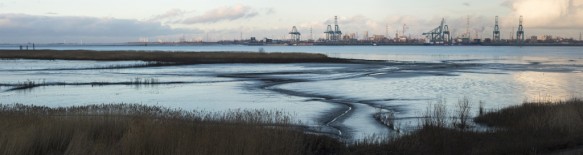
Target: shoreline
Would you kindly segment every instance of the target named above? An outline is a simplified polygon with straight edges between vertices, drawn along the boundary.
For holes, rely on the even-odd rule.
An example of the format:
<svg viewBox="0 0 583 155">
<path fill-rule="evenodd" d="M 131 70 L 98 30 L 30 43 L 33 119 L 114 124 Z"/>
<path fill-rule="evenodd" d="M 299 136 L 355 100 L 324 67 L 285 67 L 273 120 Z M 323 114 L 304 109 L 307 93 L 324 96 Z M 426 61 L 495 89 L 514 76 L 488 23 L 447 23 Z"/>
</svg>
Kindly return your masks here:
<svg viewBox="0 0 583 155">
<path fill-rule="evenodd" d="M 535 46 L 555 47 L 568 46 L 566 47 L 573 46 L 578 47 L 583 46 L 583 42 L 555 43 L 536 43 L 526 42 L 522 43 L 508 42 L 484 42 L 474 43 L 476 42 L 468 43 L 442 44 L 423 43 L 415 42 L 402 43 L 404 42 L 377 42 L 373 41 L 357 42 L 304 42 L 294 43 L 290 42 L 282 43 L 249 42 L 248 42 L 220 42 L 165 42 L 161 43 L 155 42 L 136 42 L 114 43 L 91 43 L 83 44 L 73 43 L 69 44 L 59 43 L 41 43 L 36 45 L 43 46 L 145 46 L 143 47 L 150 46 L 218 46 L 226 45 L 245 46 L 445 46 L 452 47 L 475 46 L 501 46 L 512 47 Z M 26 48 L 27 43 L 12 43 L 8 44 L 0 44 L 0 46 L 12 46 L 16 48 L 23 44 Z"/>
<path fill-rule="evenodd" d="M 351 59 L 332 58 L 323 54 L 305 53 L 277 53 L 255 52 L 175 52 L 153 51 L 103 51 L 81 50 L 0 50 L 0 59 L 27 59 L 50 60 L 84 60 L 107 61 L 138 61 L 161 62 L 168 62 L 180 64 L 201 64 L 224 63 L 350 63 Z"/>
</svg>

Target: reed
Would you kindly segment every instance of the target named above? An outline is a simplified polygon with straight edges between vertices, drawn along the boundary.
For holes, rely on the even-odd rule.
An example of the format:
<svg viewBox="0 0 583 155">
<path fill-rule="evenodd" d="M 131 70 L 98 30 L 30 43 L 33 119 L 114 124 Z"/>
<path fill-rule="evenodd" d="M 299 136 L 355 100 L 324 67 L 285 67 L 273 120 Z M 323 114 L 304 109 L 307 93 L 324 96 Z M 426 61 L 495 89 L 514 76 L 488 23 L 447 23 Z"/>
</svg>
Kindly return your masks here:
<svg viewBox="0 0 583 155">
<path fill-rule="evenodd" d="M 342 143 L 328 137 L 309 134 L 305 134 L 300 128 L 296 128 L 289 114 L 277 111 L 253 110 L 234 110 L 222 112 L 188 111 L 164 108 L 156 106 L 146 106 L 134 104 L 109 104 L 53 108 L 18 104 L 0 105 L 0 150 L 0 154 L 325 154 L 336 153 L 342 150 Z"/>
<path fill-rule="evenodd" d="M 41 86 L 46 85 L 45 81 L 39 81 L 27 80 L 23 82 L 19 82 L 15 84 L 0 84 L 2 86 L 8 86 L 13 88 L 9 89 L 10 90 L 19 90 L 30 89 Z"/>
<path fill-rule="evenodd" d="M 461 121 L 446 121 L 449 116 L 465 117 L 467 100 L 459 100 L 458 110 L 453 114 L 447 114 L 444 100 L 428 108 L 426 119 L 419 130 L 396 137 L 373 136 L 354 143 L 346 143 L 340 140 L 316 134 L 306 133 L 289 114 L 278 111 L 254 110 L 234 110 L 221 112 L 191 111 L 133 104 L 108 104 L 52 108 L 48 107 L 17 104 L 0 105 L 0 154 L 530 154 L 555 153 L 583 147 L 583 100 L 573 99 L 565 101 L 528 102 L 521 105 L 488 112 L 474 118 L 475 122 L 491 126 L 493 129 L 479 131 L 474 128 L 460 128 L 455 126 Z"/>
<path fill-rule="evenodd" d="M 373 115 L 373 116 L 377 121 L 386 126 L 390 129 L 395 131 L 400 132 L 400 130 L 399 126 L 395 124 L 395 117 L 394 112 L 386 111 L 388 112 L 383 111 L 381 107 L 378 112 Z"/>
<path fill-rule="evenodd" d="M 28 80 L 24 82 L 15 83 L 15 84 L 8 83 L 0 84 L 2 86 L 10 87 L 12 88 L 5 90 L 8 91 L 23 90 L 37 88 L 35 87 L 50 86 L 81 86 L 85 85 L 92 86 L 96 86 L 117 85 L 121 85 L 144 86 L 162 85 L 167 84 L 180 84 L 195 83 L 197 82 L 181 81 L 161 81 L 156 78 L 141 78 L 137 77 L 124 82 L 74 82 L 70 83 L 62 82 L 47 82 L 43 80 L 36 81 Z"/>
<path fill-rule="evenodd" d="M 32 59 L 53 60 L 57 59 L 64 60 L 87 60 L 110 61 L 135 61 L 158 62 L 164 62 L 157 65 L 168 65 L 168 62 L 183 64 L 219 63 L 294 63 L 317 62 L 322 62 L 326 63 L 331 62 L 348 62 L 348 60 L 336 58 L 330 58 L 323 54 L 303 53 L 277 53 L 255 52 L 172 52 L 150 51 L 99 51 L 77 50 L 40 50 L 30 51 L 8 50 L 0 50 L 0 58 L 7 59 Z"/>
<path fill-rule="evenodd" d="M 366 141 L 349 147 L 350 153 L 359 154 L 535 154 L 558 153 L 566 152 L 580 154 L 583 147 L 583 101 L 578 98 L 565 101 L 550 101 L 528 102 L 520 105 L 483 113 L 473 120 L 478 123 L 488 125 L 493 128 L 485 131 L 472 128 L 459 128 L 461 119 L 444 124 L 442 116 L 449 116 L 444 109 L 443 104 L 434 104 L 426 113 L 426 119 L 420 129 L 397 138 L 385 137 L 383 141 Z M 464 118 L 467 112 L 466 99 L 459 101 L 458 110 L 452 116 Z"/>
</svg>

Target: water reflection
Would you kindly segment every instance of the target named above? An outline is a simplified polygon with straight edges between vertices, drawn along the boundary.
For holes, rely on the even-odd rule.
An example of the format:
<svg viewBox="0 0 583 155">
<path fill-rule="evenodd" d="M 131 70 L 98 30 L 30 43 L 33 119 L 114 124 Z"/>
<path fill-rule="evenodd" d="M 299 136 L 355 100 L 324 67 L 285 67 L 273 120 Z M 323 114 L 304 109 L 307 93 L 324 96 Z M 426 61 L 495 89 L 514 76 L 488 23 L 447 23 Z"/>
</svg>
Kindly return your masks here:
<svg viewBox="0 0 583 155">
<path fill-rule="evenodd" d="M 565 73 L 559 72 L 539 72 L 525 71 L 523 72 L 519 72 L 511 74 L 517 84 L 521 85 L 521 89 L 525 100 L 531 101 L 544 100 L 563 100 L 574 97 L 581 97 L 583 93 L 580 86 L 583 86 L 583 73 L 579 72 L 569 72 Z"/>
</svg>

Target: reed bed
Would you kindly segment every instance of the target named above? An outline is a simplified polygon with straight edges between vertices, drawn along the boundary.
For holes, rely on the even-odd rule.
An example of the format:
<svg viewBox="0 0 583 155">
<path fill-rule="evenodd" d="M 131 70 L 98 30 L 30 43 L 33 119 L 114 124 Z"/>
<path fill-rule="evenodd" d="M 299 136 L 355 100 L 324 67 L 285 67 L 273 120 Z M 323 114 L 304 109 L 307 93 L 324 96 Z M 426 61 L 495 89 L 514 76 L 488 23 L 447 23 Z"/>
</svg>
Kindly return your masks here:
<svg viewBox="0 0 583 155">
<path fill-rule="evenodd" d="M 188 111 L 164 108 L 156 106 L 147 106 L 132 104 L 108 104 L 54 108 L 16 104 L 0 105 L 0 150 L 0 154 L 325 154 L 336 153 L 344 146 L 333 138 L 304 133 L 300 128 L 296 128 L 290 116 L 284 112 L 259 110 L 235 110 L 223 112 Z"/>
<path fill-rule="evenodd" d="M 316 62 L 349 62 L 345 59 L 331 58 L 323 54 L 303 53 L 277 53 L 255 52 L 185 52 L 135 51 L 99 51 L 77 50 L 40 50 L 30 51 L 8 50 L 0 50 L 0 58 L 7 59 L 34 59 L 53 60 L 57 59 L 62 60 L 87 60 L 110 61 L 129 61 L 134 60 L 152 62 L 172 62 L 182 64 L 216 63 L 293 63 Z"/>
<path fill-rule="evenodd" d="M 7 91 L 23 90 L 30 89 L 38 87 L 47 86 L 79 86 L 86 85 L 95 86 L 118 85 L 123 85 L 144 86 L 148 86 L 168 84 L 180 84 L 195 83 L 197 82 L 179 81 L 161 81 L 156 78 L 141 78 L 137 77 L 124 82 L 74 82 L 70 83 L 62 82 L 47 82 L 43 80 L 33 81 L 35 80 L 28 80 L 23 82 L 13 83 L 8 83 L 0 84 L 0 86 L 12 87 L 6 90 Z"/>
<path fill-rule="evenodd" d="M 469 107 L 467 98 L 459 101 L 456 112 L 449 115 L 444 103 L 440 102 L 428 108 L 419 130 L 395 137 L 372 136 L 361 141 L 351 143 L 318 134 L 306 133 L 292 118 L 289 114 L 277 111 L 253 110 L 236 110 L 221 112 L 191 111 L 133 104 L 107 104 L 51 108 L 18 104 L 0 105 L 0 154 L 527 154 L 558 153 L 583 148 L 583 100 L 573 99 L 565 101 L 530 102 L 520 105 L 483 113 L 473 120 L 478 123 L 490 126 L 489 130 L 479 130 L 459 118 L 467 118 Z M 390 116 L 381 116 L 386 121 L 392 121 Z"/>
<path fill-rule="evenodd" d="M 350 153 L 355 154 L 539 154 L 556 153 L 581 154 L 583 150 L 583 99 L 572 99 L 565 101 L 550 101 L 526 102 L 521 105 L 486 112 L 474 118 L 474 122 L 490 126 L 487 130 L 469 127 L 467 121 L 463 119 L 468 117 L 468 99 L 463 99 L 458 102 L 456 113 L 448 115 L 445 104 L 439 103 L 428 108 L 419 130 L 400 137 L 390 137 L 370 138 L 349 147 Z M 479 110 L 483 111 L 480 105 Z"/>
</svg>

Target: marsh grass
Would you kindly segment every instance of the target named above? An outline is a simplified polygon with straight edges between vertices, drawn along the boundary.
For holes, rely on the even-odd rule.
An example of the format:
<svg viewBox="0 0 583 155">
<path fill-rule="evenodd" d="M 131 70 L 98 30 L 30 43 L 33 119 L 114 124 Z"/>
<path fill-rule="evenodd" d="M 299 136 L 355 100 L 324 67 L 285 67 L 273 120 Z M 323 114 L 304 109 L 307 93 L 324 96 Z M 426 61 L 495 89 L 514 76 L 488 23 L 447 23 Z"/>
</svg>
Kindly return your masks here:
<svg viewBox="0 0 583 155">
<path fill-rule="evenodd" d="M 380 108 L 376 108 L 379 110 L 374 114 L 373 113 L 373 118 L 380 123 L 386 126 L 390 129 L 398 133 L 402 131 L 401 130 L 399 124 L 396 124 L 396 120 L 395 113 L 392 111 L 385 110 L 384 107 L 381 106 Z"/>
<path fill-rule="evenodd" d="M 387 138 L 383 141 L 372 141 L 350 146 L 351 153 L 360 154 L 537 154 L 562 152 L 566 150 L 580 150 L 583 146 L 583 101 L 578 98 L 564 101 L 527 102 L 523 104 L 494 111 L 487 112 L 474 118 L 475 122 L 491 126 L 491 130 L 477 130 L 473 128 L 458 128 L 461 120 L 444 123 L 442 116 L 447 116 L 446 111 L 439 103 L 432 106 L 426 113 L 426 117 L 419 130 L 409 133 L 397 138 Z M 458 111 L 452 115 L 460 117 L 466 113 L 466 100 L 459 100 Z"/>
<path fill-rule="evenodd" d="M 399 132 L 399 128 L 395 123 L 395 116 L 393 112 L 377 112 L 377 113 L 372 116 L 377 120 L 377 121 L 391 129 L 396 131 Z"/>
<path fill-rule="evenodd" d="M 118 85 L 122 85 L 145 86 L 149 86 L 169 84 L 180 84 L 195 83 L 197 82 L 179 81 L 171 81 L 165 82 L 160 80 L 156 78 L 141 78 L 137 77 L 124 82 L 74 82 L 70 83 L 62 82 L 47 82 L 43 80 L 33 81 L 35 80 L 29 80 L 13 84 L 0 84 L 2 86 L 13 87 L 5 91 L 10 91 L 30 89 L 38 87 L 47 86 L 81 86 L 86 85 L 95 86 Z"/>
<path fill-rule="evenodd" d="M 422 127 L 434 126 L 438 127 L 442 127 L 444 128 L 448 126 L 448 118 L 449 118 L 446 105 L 447 100 L 446 102 L 445 98 L 441 98 L 436 101 L 438 102 L 434 104 L 430 104 L 423 115 L 423 118 Z"/>
<path fill-rule="evenodd" d="M 36 87 L 37 86 L 42 84 L 40 83 L 37 84 L 37 82 L 28 80 L 24 82 L 22 82 L 17 84 L 16 88 L 19 89 L 24 89 Z"/>
<path fill-rule="evenodd" d="M 526 129 L 528 128 L 533 131 L 556 131 L 569 134 L 583 134 L 583 101 L 580 99 L 572 99 L 565 101 L 551 101 L 527 102 L 521 105 L 509 107 L 498 111 L 487 113 L 475 119 L 476 122 L 499 128 L 512 129 Z"/>
<path fill-rule="evenodd" d="M 87 70 L 106 69 L 121 69 L 136 68 L 155 67 L 169 66 L 186 65 L 185 63 L 169 62 L 168 62 L 148 61 L 143 63 L 127 64 L 114 64 L 110 65 L 93 67 L 83 68 L 68 68 L 48 69 L 41 69 L 44 70 Z"/>
<path fill-rule="evenodd" d="M 353 143 L 349 143 L 322 135 L 306 133 L 288 114 L 276 111 L 252 110 L 236 110 L 221 112 L 189 111 L 131 104 L 109 104 L 53 108 L 38 106 L 29 106 L 20 104 L 0 105 L 0 154 L 530 154 L 553 153 L 583 147 L 583 101 L 579 99 L 573 99 L 566 101 L 532 102 L 485 113 L 475 118 L 475 122 L 490 125 L 492 129 L 479 131 L 474 128 L 460 128 L 455 125 L 460 121 L 446 121 L 453 116 L 462 117 L 467 112 L 465 99 L 458 102 L 460 110 L 448 115 L 444 100 L 432 105 L 428 110 L 419 130 L 396 137 L 380 136 L 374 135 Z"/>
<path fill-rule="evenodd" d="M 32 80 L 25 80 L 27 81 L 20 82 L 13 84 L 0 84 L 0 86 L 4 86 L 11 87 L 13 88 L 8 89 L 8 91 L 17 90 L 30 89 L 41 86 L 48 84 L 43 80 L 36 81 Z"/>
<path fill-rule="evenodd" d="M 471 109 L 470 105 L 470 101 L 467 97 L 463 97 L 465 98 L 459 100 L 456 106 L 456 116 L 452 119 L 454 119 L 454 127 L 464 130 L 468 128 L 469 128 L 469 122 L 468 122 L 471 116 L 470 115 L 470 109 Z"/>
<path fill-rule="evenodd" d="M 110 61 L 125 61 L 136 60 L 150 62 L 171 62 L 181 64 L 217 63 L 291 63 L 314 62 L 347 62 L 347 60 L 335 58 L 330 58 L 323 54 L 301 53 L 277 53 L 255 52 L 157 52 L 135 51 L 98 51 L 76 50 L 41 50 L 29 51 L 7 50 L 0 50 L 0 58 L 9 59 L 34 59 L 53 60 L 57 59 L 64 60 L 87 60 Z M 159 65 L 165 65 L 164 63 Z"/>
<path fill-rule="evenodd" d="M 235 110 L 223 112 L 188 111 L 164 108 L 156 106 L 147 106 L 132 104 L 110 104 L 53 108 L 38 106 L 29 106 L 20 104 L 0 105 L 0 150 L 0 154 L 324 154 L 337 153 L 342 150 L 342 143 L 328 137 L 304 133 L 301 129 L 295 127 L 294 122 L 288 114 L 277 111 L 253 110 Z"/>
</svg>

